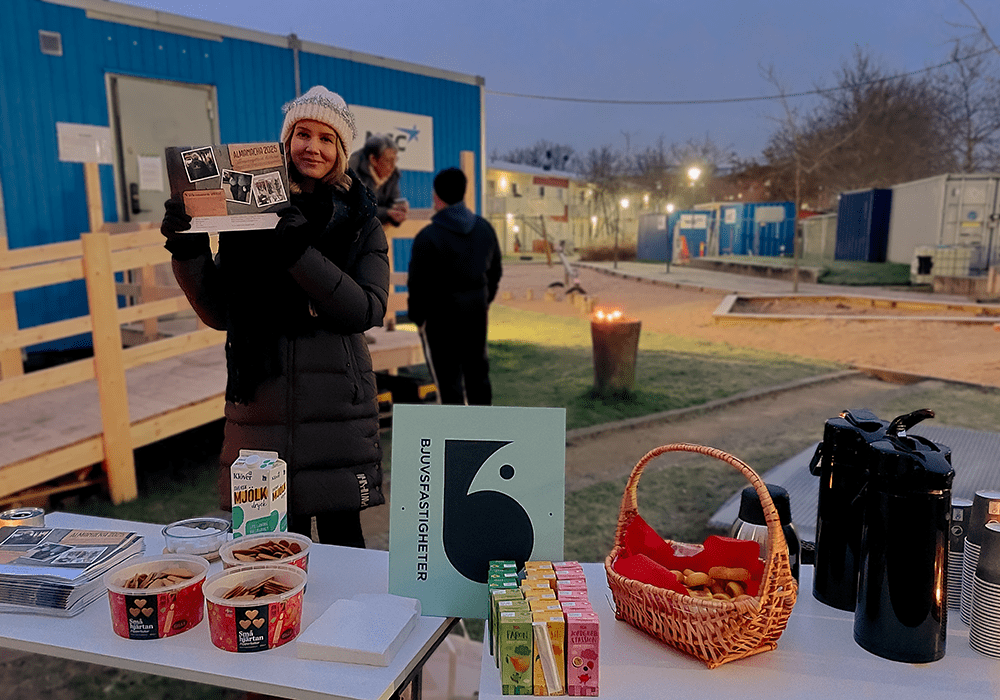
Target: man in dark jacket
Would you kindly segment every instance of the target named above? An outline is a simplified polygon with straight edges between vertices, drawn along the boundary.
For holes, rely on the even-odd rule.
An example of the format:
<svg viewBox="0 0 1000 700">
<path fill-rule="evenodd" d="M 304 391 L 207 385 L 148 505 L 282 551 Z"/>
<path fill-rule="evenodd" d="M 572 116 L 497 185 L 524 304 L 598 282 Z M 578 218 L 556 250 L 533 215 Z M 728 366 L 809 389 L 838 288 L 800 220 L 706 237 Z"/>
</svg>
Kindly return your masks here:
<svg viewBox="0 0 1000 700">
<path fill-rule="evenodd" d="M 501 252 L 495 231 L 487 221 L 468 209 L 463 201 L 467 184 L 465 174 L 455 167 L 441 171 L 435 178 L 433 198 L 436 212 L 430 224 L 420 231 L 414 240 L 410 259 L 408 281 L 408 317 L 420 327 L 428 364 L 443 404 L 491 405 L 492 397 L 487 350 L 488 307 L 495 297 L 502 273 Z"/>
<path fill-rule="evenodd" d="M 383 225 L 397 226 L 406 220 L 408 209 L 408 202 L 401 197 L 400 184 L 400 172 L 396 165 L 398 151 L 395 141 L 387 135 L 372 135 L 366 141 L 363 148 L 351 155 L 348 165 L 357 174 L 359 178 L 375 195 L 377 210 L 376 216 Z"/>
</svg>

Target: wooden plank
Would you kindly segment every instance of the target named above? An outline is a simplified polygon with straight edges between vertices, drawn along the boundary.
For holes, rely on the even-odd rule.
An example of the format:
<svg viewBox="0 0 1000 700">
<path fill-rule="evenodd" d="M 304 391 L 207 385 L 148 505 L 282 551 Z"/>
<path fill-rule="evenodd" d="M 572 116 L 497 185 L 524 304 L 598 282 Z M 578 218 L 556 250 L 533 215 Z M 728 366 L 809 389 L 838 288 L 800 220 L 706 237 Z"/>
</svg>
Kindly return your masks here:
<svg viewBox="0 0 1000 700">
<path fill-rule="evenodd" d="M 164 359 L 186 352 L 225 343 L 226 336 L 224 332 L 211 329 L 205 329 L 128 348 L 123 353 L 125 367 L 130 368 Z"/>
<path fill-rule="evenodd" d="M 88 298 L 93 325 L 94 362 L 100 400 L 106 471 L 112 503 L 117 504 L 135 499 L 138 495 L 128 413 L 128 396 L 125 378 L 125 369 L 114 289 L 114 277 L 111 268 L 110 235 L 106 233 L 86 233 L 81 236 L 84 249 L 84 265 Z"/>
<path fill-rule="evenodd" d="M 124 270 L 137 269 L 150 265 L 169 264 L 171 260 L 171 253 L 160 245 L 131 248 L 115 251 L 111 255 L 111 267 L 114 272 L 120 272 Z"/>
<path fill-rule="evenodd" d="M 0 269 L 0 293 L 13 292 L 67 282 L 83 278 L 83 270 L 82 259 L 69 259 L 60 261 L 7 270 Z"/>
<path fill-rule="evenodd" d="M 79 240 L 77 240 L 26 247 L 3 251 L 0 256 L 6 266 L 12 268 L 35 265 L 72 258 L 82 258 L 82 246 Z"/>
<path fill-rule="evenodd" d="M 92 358 L 87 358 L 58 366 L 33 372 L 9 379 L 4 379 L 1 385 L 3 390 L 0 394 L 0 404 L 9 402 L 92 379 L 95 377 L 94 363 Z"/>
<path fill-rule="evenodd" d="M 120 308 L 118 310 L 118 320 L 119 324 L 131 323 L 150 318 L 156 319 L 157 317 L 188 310 L 191 308 L 185 296 L 181 295 L 172 297 L 158 301 L 153 301 Z"/>
<path fill-rule="evenodd" d="M 104 224 L 103 208 L 100 188 L 99 165 L 95 162 L 85 162 L 84 167 L 84 174 L 88 213 L 89 231 L 94 232 L 102 231 Z"/>
<path fill-rule="evenodd" d="M 53 450 L 3 467 L 0 471 L 0 498 L 8 496 L 71 473 L 82 467 L 102 462 L 104 457 L 103 442 L 99 435 L 68 446 Z"/>
<path fill-rule="evenodd" d="M 213 421 L 223 418 L 225 402 L 224 392 L 202 401 L 175 409 L 133 424 L 131 430 L 133 444 L 137 447 L 141 447 Z"/>
<path fill-rule="evenodd" d="M 0 293 L 0 337 L 18 330 L 18 325 L 15 298 L 12 292 Z M 15 346 L 6 348 L 0 347 L 0 379 L 6 379 L 23 374 L 23 365 L 20 349 Z M 10 265 L 6 255 L 8 248 L 6 235 L 0 235 L 0 272 Z"/>
<path fill-rule="evenodd" d="M 466 205 L 471 211 L 476 212 L 477 175 L 475 165 L 475 154 L 471 151 L 460 151 L 460 166 L 467 179 L 467 186 L 464 199 Z"/>
<path fill-rule="evenodd" d="M 18 360 L 20 364 L 20 349 L 39 343 L 90 332 L 92 328 L 91 316 L 87 315 L 40 325 L 10 332 L 0 332 L 0 351 L 4 351 L 17 348 Z"/>
</svg>

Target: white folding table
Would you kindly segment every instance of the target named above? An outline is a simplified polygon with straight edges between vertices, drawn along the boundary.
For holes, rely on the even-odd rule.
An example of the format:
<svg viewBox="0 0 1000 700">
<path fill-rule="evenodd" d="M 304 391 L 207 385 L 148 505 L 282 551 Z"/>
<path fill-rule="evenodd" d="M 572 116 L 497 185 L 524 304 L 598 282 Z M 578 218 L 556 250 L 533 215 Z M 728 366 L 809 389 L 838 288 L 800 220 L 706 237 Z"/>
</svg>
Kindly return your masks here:
<svg viewBox="0 0 1000 700">
<path fill-rule="evenodd" d="M 591 603 L 600 616 L 599 693 L 603 700 L 634 700 L 642 698 L 737 698 L 769 700 L 853 700 L 860 697 L 881 700 L 975 699 L 994 700 L 1000 697 L 1000 661 L 983 655 L 969 647 L 969 628 L 962 623 L 958 609 L 950 609 L 945 656 L 936 663 L 910 664 L 885 660 L 862 649 L 853 639 L 853 613 L 835 610 L 812 597 L 812 566 L 801 567 L 799 597 L 776 649 L 709 670 L 702 662 L 675 650 L 615 618 L 603 564 L 584 564 Z M 498 669 L 484 644 L 479 700 L 498 700 L 502 699 Z"/>
<path fill-rule="evenodd" d="M 169 638 L 154 640 L 127 640 L 113 633 L 107 597 L 96 600 L 75 617 L 63 618 L 38 614 L 0 613 L 0 646 L 24 651 L 299 700 L 367 700 L 388 699 L 414 680 L 418 698 L 421 667 L 457 622 L 457 618 L 423 616 L 389 665 L 382 667 L 297 659 L 294 640 L 272 650 L 250 653 L 233 653 L 216 648 L 210 640 L 207 615 L 195 628 Z M 386 593 L 388 589 L 388 552 L 323 545 L 311 546 L 302 623 L 303 630 L 336 600 L 364 592 Z M 159 525 L 59 513 L 46 514 L 46 526 L 133 531 L 144 535 L 146 555 L 162 553 L 165 544 Z M 213 563 L 209 575 L 222 569 L 221 561 Z M 372 610 L 372 624 L 378 624 L 378 610 Z"/>
</svg>

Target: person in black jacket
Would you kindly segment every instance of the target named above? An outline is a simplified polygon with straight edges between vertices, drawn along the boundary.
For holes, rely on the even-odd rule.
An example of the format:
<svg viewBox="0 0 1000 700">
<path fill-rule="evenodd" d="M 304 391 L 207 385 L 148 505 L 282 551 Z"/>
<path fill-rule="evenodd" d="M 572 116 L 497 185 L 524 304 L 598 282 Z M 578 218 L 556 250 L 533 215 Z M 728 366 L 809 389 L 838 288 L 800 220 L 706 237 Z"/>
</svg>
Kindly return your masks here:
<svg viewBox="0 0 1000 700">
<path fill-rule="evenodd" d="M 438 173 L 433 182 L 434 215 L 431 224 L 422 229 L 414 239 L 408 273 L 408 316 L 420 329 L 428 364 L 441 401 L 446 404 L 492 405 L 492 398 L 487 347 L 488 309 L 496 294 L 502 273 L 501 252 L 495 231 L 487 221 L 468 209 L 463 201 L 468 180 L 460 169 L 449 168 Z"/>
<path fill-rule="evenodd" d="M 168 200 L 161 229 L 172 256 L 173 273 L 200 318 L 209 326 L 226 332 L 227 377 L 224 440 L 220 462 L 219 485 L 223 508 L 231 508 L 229 471 L 241 448 L 276 451 L 288 464 L 288 530 L 309 536 L 314 522 L 320 543 L 365 547 L 359 510 L 384 503 L 377 394 L 371 356 L 363 332 L 382 324 L 388 300 L 388 247 L 371 192 L 346 165 L 356 130 L 353 116 L 340 96 L 318 85 L 286 105 L 281 137 L 288 157 L 290 206 L 282 210 L 275 230 L 220 232 L 217 256 L 213 260 L 207 233 L 187 233 L 191 221 L 180 200 Z"/>
</svg>

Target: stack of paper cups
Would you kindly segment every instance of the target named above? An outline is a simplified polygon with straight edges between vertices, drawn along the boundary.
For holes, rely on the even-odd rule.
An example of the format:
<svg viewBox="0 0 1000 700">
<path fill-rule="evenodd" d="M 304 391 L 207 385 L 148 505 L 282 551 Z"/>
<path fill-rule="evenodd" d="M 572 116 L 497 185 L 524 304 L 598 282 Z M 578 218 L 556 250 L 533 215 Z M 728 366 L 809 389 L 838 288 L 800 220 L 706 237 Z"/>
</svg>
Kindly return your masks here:
<svg viewBox="0 0 1000 700">
<path fill-rule="evenodd" d="M 971 625 L 971 616 L 975 585 L 976 568 L 979 561 L 982 542 L 987 522 L 1000 522 L 1000 491 L 986 490 L 975 492 L 966 537 L 963 555 L 963 573 L 961 593 L 961 619 L 966 625 Z"/>
<path fill-rule="evenodd" d="M 948 555 L 948 607 L 954 609 L 960 608 L 964 561 L 964 552 L 968 523 L 971 515 L 972 501 L 968 499 L 953 498 L 951 504 L 951 524 Z"/>
<path fill-rule="evenodd" d="M 975 650 L 987 656 L 1000 659 L 1000 523 L 992 522 L 987 525 L 983 534 L 980 559 L 976 569 L 974 593 L 971 612 L 970 637 L 970 646 Z"/>
</svg>

